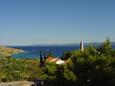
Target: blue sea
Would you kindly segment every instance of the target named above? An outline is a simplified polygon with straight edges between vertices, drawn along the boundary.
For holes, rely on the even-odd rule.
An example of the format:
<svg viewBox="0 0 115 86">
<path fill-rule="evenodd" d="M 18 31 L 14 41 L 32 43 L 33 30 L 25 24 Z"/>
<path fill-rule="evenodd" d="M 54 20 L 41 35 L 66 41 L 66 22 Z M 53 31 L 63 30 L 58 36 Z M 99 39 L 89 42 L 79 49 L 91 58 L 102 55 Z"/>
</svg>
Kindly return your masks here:
<svg viewBox="0 0 115 86">
<path fill-rule="evenodd" d="M 25 58 L 26 59 L 35 58 L 39 58 L 40 52 L 41 51 L 51 52 L 53 55 L 53 56 L 57 57 L 61 57 L 64 52 L 67 51 L 75 50 L 79 49 L 79 46 L 78 45 L 74 46 L 14 46 L 11 48 L 16 48 L 21 49 L 27 52 L 12 55 L 12 57 L 17 58 L 21 58 L 19 59 Z M 112 47 L 115 48 L 115 45 Z"/>
<path fill-rule="evenodd" d="M 39 58 L 40 52 L 41 51 L 50 52 L 54 55 L 53 56 L 57 57 L 61 57 L 62 55 L 65 51 L 69 51 L 79 49 L 79 46 L 14 46 L 11 48 L 16 48 L 21 49 L 27 52 L 12 55 L 12 57 L 17 58 L 27 58 L 25 59 L 30 58 Z"/>
</svg>

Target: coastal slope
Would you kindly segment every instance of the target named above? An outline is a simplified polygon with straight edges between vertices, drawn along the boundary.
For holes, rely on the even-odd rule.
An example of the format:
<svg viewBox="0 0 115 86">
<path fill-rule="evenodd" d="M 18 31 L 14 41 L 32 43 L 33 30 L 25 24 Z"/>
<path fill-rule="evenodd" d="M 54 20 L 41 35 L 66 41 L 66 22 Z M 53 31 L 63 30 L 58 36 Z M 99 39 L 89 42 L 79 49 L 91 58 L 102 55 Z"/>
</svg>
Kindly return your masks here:
<svg viewBox="0 0 115 86">
<path fill-rule="evenodd" d="M 13 54 L 21 53 L 24 52 L 24 51 L 20 49 L 12 48 L 4 46 L 0 46 L 0 54 L 5 55 L 3 56 L 9 57 Z"/>
</svg>

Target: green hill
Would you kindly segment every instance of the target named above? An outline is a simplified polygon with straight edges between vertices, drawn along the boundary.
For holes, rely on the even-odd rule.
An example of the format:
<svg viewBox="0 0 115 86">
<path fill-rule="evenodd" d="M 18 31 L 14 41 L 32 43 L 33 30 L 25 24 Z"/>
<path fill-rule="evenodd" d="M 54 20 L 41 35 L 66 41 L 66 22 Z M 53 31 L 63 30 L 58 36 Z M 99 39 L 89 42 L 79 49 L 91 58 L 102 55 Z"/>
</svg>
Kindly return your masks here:
<svg viewBox="0 0 115 86">
<path fill-rule="evenodd" d="M 24 52 L 23 50 L 19 49 L 12 48 L 3 46 L 0 46 L 0 53 L 3 55 L 8 57 L 12 55 L 13 54 Z"/>
</svg>

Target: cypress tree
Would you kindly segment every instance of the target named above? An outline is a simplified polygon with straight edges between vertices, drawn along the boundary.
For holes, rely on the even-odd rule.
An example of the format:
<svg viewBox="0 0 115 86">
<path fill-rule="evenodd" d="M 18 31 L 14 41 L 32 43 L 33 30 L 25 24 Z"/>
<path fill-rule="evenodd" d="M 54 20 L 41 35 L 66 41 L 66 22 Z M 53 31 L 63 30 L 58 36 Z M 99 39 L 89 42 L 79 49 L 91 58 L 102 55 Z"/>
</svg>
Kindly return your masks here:
<svg viewBox="0 0 115 86">
<path fill-rule="evenodd" d="M 40 51 L 40 66 L 44 65 L 43 64 L 43 62 L 42 51 Z"/>
<path fill-rule="evenodd" d="M 47 58 L 45 50 L 43 56 L 44 54 L 44 63 Z"/>
</svg>

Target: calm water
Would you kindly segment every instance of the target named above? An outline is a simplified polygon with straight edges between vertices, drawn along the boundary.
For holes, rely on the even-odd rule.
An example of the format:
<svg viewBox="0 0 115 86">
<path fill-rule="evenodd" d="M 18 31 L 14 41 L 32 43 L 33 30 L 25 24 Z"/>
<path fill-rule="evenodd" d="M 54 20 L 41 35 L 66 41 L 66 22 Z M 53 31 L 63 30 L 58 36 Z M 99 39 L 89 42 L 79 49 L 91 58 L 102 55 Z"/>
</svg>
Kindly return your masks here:
<svg viewBox="0 0 115 86">
<path fill-rule="evenodd" d="M 28 51 L 23 53 L 13 55 L 14 58 L 35 58 L 39 57 L 39 54 L 41 50 L 44 51 L 49 52 L 49 51 L 56 57 L 60 57 L 65 51 L 69 51 L 77 49 L 79 49 L 79 46 L 16 46 L 12 48 L 15 48 L 22 49 L 26 51 Z"/>
<path fill-rule="evenodd" d="M 42 50 L 47 52 L 51 51 L 49 52 L 53 52 L 52 53 L 55 57 L 59 57 L 63 55 L 62 54 L 66 51 L 69 51 L 79 49 L 79 48 L 78 44 L 77 46 L 16 46 L 12 48 L 15 48 L 22 49 L 26 51 L 28 51 L 23 53 L 12 55 L 14 58 L 39 58 L 39 52 Z M 115 48 L 115 46 L 112 47 Z"/>
</svg>

